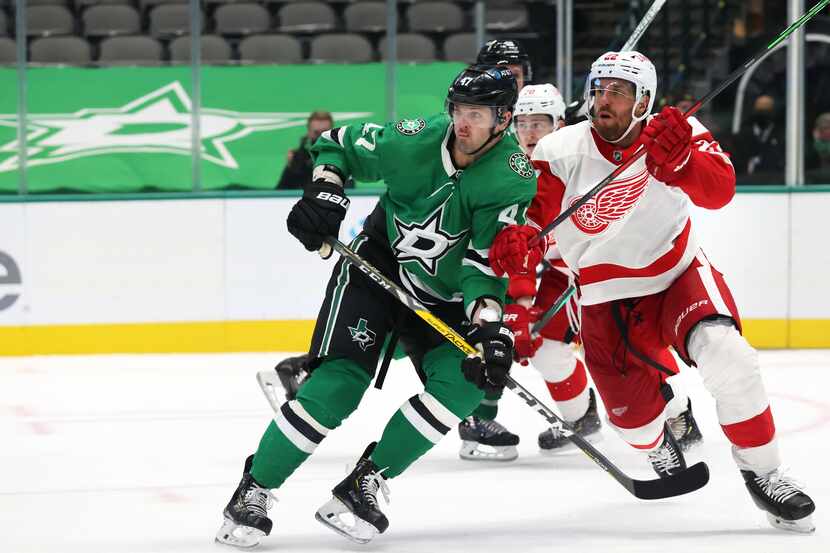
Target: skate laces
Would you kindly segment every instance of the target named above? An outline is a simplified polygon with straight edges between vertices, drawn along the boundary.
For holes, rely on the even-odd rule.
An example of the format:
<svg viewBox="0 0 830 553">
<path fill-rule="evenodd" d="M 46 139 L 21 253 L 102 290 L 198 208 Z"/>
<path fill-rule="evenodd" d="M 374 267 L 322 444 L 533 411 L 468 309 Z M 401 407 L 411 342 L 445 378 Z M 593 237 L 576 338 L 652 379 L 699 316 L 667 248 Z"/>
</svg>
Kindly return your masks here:
<svg viewBox="0 0 830 553">
<path fill-rule="evenodd" d="M 269 489 L 260 487 L 253 484 L 245 493 L 243 500 L 245 507 L 249 510 L 261 516 L 267 516 L 267 510 L 270 509 L 277 500 Z"/>
<path fill-rule="evenodd" d="M 549 432 L 551 432 L 553 440 L 557 440 L 561 438 L 561 437 L 565 436 L 563 429 L 561 425 L 553 425 L 549 427 Z"/>
<path fill-rule="evenodd" d="M 684 437 L 689 428 L 689 425 L 686 416 L 686 411 L 679 416 L 675 418 L 668 419 L 669 426 L 671 431 L 674 438 L 679 440 Z"/>
<path fill-rule="evenodd" d="M 679 467 L 680 465 L 677 452 L 670 442 L 667 441 L 662 445 L 658 449 L 648 453 L 649 460 L 654 468 L 660 472 L 665 472 Z"/>
<path fill-rule="evenodd" d="M 362 477 L 360 481 L 360 487 L 361 491 L 366 497 L 369 504 L 373 507 L 378 508 L 377 495 L 379 490 L 386 504 L 390 503 L 389 497 L 391 493 L 382 473 L 386 468 L 377 471 L 374 471 Z"/>
<path fill-rule="evenodd" d="M 785 470 L 777 469 L 766 475 L 760 476 L 756 476 L 755 481 L 761 487 L 762 491 L 774 501 L 782 503 L 797 494 L 802 492 L 804 486 L 800 483 L 785 473 Z"/>
<path fill-rule="evenodd" d="M 489 433 L 494 434 L 508 433 L 507 429 L 495 420 L 479 420 L 478 422 L 479 426 Z"/>
</svg>

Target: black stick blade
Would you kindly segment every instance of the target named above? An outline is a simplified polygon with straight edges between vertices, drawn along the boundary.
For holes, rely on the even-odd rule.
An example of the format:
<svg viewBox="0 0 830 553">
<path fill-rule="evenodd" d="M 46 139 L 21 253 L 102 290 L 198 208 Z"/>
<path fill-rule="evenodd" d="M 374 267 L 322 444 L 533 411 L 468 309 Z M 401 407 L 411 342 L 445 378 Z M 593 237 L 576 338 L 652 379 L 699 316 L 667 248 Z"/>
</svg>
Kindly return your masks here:
<svg viewBox="0 0 830 553">
<path fill-rule="evenodd" d="M 684 470 L 669 477 L 650 480 L 632 480 L 632 486 L 631 493 L 640 499 L 649 500 L 668 498 L 690 493 L 703 487 L 709 482 L 709 473 L 708 466 L 703 462 L 699 462 Z"/>
</svg>

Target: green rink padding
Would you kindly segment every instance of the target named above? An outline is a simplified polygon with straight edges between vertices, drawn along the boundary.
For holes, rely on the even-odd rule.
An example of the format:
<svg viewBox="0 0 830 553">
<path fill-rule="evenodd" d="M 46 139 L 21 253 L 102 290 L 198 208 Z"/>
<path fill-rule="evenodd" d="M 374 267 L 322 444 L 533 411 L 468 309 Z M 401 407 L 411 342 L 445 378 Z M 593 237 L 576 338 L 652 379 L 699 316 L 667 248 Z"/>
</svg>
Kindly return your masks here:
<svg viewBox="0 0 830 553">
<path fill-rule="evenodd" d="M 193 191 L 192 134 L 191 124 L 193 107 L 191 67 L 27 68 L 26 127 L 27 144 L 26 189 L 30 194 L 64 191 L 115 193 L 146 191 Z M 384 123 L 386 116 L 386 66 L 382 63 L 364 64 L 202 67 L 201 72 L 200 162 L 201 190 L 238 189 L 270 190 L 276 186 L 285 164 L 287 151 L 297 147 L 309 113 L 318 110 L 334 112 L 336 126 L 366 121 Z M 443 109 L 447 86 L 464 65 L 459 63 L 398 64 L 397 116 L 401 118 L 437 113 Z M 17 69 L 0 67 L 0 193 L 17 193 L 20 181 L 20 157 L 17 142 L 18 98 Z"/>
</svg>

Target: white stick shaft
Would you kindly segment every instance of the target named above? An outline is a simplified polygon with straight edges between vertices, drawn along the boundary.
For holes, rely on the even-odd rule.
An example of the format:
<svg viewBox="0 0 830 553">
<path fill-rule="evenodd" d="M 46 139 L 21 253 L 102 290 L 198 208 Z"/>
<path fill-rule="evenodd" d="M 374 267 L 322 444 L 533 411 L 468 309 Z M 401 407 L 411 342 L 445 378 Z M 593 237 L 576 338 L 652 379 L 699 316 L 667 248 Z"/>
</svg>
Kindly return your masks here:
<svg viewBox="0 0 830 553">
<path fill-rule="evenodd" d="M 655 18 L 667 0 L 655 0 L 620 51 L 632 51 L 643 35 Z"/>
</svg>

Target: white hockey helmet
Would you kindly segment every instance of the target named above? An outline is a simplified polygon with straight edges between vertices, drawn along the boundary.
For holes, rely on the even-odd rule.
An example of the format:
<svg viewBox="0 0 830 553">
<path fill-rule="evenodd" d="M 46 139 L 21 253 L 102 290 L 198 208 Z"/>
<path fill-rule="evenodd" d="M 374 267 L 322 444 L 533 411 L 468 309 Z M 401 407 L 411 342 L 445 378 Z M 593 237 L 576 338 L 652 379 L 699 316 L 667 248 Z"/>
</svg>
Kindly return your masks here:
<svg viewBox="0 0 830 553">
<path fill-rule="evenodd" d="M 514 123 L 516 116 L 541 114 L 550 116 L 554 125 L 564 118 L 566 107 L 562 95 L 554 85 L 550 84 L 542 84 L 538 85 L 527 85 L 520 91 L 514 113 Z"/>
<path fill-rule="evenodd" d="M 631 82 L 635 87 L 635 103 L 632 109 L 632 122 L 628 129 L 616 142 L 622 140 L 631 130 L 635 124 L 645 119 L 651 113 L 656 99 L 657 89 L 657 74 L 654 64 L 644 55 L 636 51 L 618 52 L 611 51 L 602 55 L 592 64 L 585 90 L 585 99 L 589 107 L 589 117 L 593 116 L 593 100 L 590 95 L 590 91 L 594 86 L 596 80 L 606 78 L 615 78 Z M 647 108 L 642 115 L 636 116 L 636 109 L 646 94 L 649 96 Z"/>
</svg>

